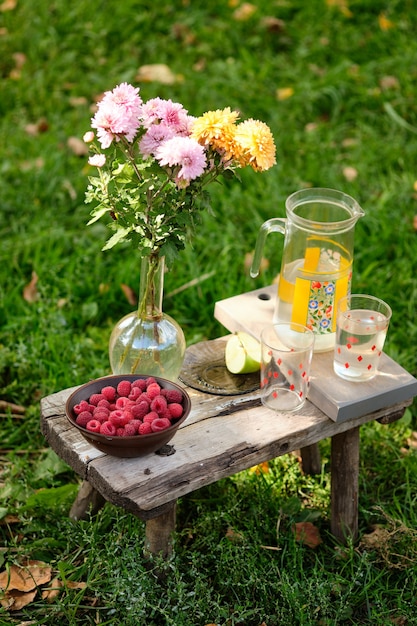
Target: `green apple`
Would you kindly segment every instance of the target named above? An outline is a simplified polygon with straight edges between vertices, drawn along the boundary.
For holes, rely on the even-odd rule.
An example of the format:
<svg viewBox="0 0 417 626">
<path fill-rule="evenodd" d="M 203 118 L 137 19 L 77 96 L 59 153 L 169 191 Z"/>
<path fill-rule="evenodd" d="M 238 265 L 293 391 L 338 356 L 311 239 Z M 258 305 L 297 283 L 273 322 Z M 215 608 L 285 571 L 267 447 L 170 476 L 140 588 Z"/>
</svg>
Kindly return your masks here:
<svg viewBox="0 0 417 626">
<path fill-rule="evenodd" d="M 244 331 L 239 331 L 232 335 L 227 341 L 225 351 L 225 361 L 227 369 L 234 374 L 252 373 L 260 370 L 261 352 L 260 342 Z"/>
</svg>

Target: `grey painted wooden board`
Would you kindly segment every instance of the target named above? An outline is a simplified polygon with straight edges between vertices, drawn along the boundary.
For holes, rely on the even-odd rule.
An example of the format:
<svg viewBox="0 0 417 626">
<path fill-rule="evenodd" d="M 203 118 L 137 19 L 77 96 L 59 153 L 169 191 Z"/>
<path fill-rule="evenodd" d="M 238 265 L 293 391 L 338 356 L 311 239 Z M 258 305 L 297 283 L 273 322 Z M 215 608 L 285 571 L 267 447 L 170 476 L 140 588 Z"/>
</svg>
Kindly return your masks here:
<svg viewBox="0 0 417 626">
<path fill-rule="evenodd" d="M 417 380 L 408 372 L 384 353 L 381 358 L 380 370 L 377 376 L 370 381 L 361 383 L 345 381 L 336 376 L 333 370 L 333 351 L 321 353 L 315 353 L 313 358 L 310 387 L 308 399 L 334 421 L 340 422 L 375 411 L 387 406 L 413 398 L 417 395 Z M 214 316 L 229 332 L 246 331 L 259 339 L 262 328 L 272 322 L 277 290 L 277 284 L 219 301 L 215 305 Z"/>
<path fill-rule="evenodd" d="M 325 438 L 335 436 L 374 420 L 391 421 L 400 418 L 409 401 L 340 423 L 333 422 L 308 400 L 298 413 L 292 414 L 275 412 L 261 405 L 258 391 L 236 396 L 215 396 L 187 388 L 192 402 L 192 410 L 171 441 L 176 453 L 169 456 L 161 456 L 156 453 L 133 459 L 125 459 L 109 456 L 93 448 L 70 423 L 65 416 L 65 402 L 74 389 L 66 389 L 41 399 L 41 430 L 52 449 L 85 480 L 107 500 L 135 514 L 145 520 L 154 518 L 170 509 L 173 501 L 199 488 L 271 459 L 315 444 Z"/>
</svg>

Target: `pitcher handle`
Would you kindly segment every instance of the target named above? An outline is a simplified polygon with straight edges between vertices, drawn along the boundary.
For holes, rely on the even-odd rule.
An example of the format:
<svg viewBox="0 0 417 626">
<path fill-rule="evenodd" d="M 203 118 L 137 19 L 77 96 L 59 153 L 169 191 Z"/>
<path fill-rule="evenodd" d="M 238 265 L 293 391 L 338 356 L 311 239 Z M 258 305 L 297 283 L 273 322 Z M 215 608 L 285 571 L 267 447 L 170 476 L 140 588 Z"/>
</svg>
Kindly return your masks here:
<svg viewBox="0 0 417 626">
<path fill-rule="evenodd" d="M 263 249 L 267 235 L 272 232 L 278 232 L 285 235 L 286 218 L 271 218 L 262 224 L 259 231 L 256 243 L 254 255 L 250 272 L 250 277 L 255 278 L 259 275 L 259 271 L 262 258 Z"/>
</svg>

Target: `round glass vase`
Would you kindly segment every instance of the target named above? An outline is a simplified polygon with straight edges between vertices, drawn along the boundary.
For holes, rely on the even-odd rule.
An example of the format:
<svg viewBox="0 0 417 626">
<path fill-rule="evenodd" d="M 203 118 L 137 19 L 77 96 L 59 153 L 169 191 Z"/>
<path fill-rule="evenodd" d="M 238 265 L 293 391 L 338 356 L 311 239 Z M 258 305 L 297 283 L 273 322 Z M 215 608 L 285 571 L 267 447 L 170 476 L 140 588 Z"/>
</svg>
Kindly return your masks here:
<svg viewBox="0 0 417 626">
<path fill-rule="evenodd" d="M 110 363 L 113 374 L 140 374 L 155 375 L 174 381 L 178 378 L 183 363 L 186 345 L 184 334 L 178 323 L 171 317 L 162 311 L 164 270 L 165 265 L 164 258 L 156 255 L 146 257 L 142 257 L 141 266 L 139 300 L 138 309 L 122 318 L 116 325 L 111 334 L 109 345 L 109 353 Z"/>
</svg>

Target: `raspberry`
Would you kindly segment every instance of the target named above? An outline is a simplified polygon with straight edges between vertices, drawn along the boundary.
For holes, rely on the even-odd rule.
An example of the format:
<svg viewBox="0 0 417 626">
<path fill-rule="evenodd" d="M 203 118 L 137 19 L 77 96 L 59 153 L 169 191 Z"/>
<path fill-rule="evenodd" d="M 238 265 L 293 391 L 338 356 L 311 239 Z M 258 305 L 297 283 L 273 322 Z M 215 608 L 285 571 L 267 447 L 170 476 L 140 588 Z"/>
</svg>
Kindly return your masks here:
<svg viewBox="0 0 417 626">
<path fill-rule="evenodd" d="M 152 428 L 150 423 L 141 423 L 138 430 L 139 435 L 144 435 L 152 433 Z"/>
<path fill-rule="evenodd" d="M 95 393 L 97 394 L 92 394 L 89 399 L 89 403 L 95 406 L 97 406 L 98 402 L 101 400 L 105 399 L 105 397 L 101 394 Z"/>
<path fill-rule="evenodd" d="M 146 383 L 145 379 L 138 379 L 132 382 L 132 388 L 138 388 L 142 391 L 144 391 L 146 388 Z"/>
<path fill-rule="evenodd" d="M 151 410 L 156 412 L 160 414 L 167 409 L 167 402 L 165 398 L 161 395 L 155 397 L 152 401 L 150 406 Z"/>
<path fill-rule="evenodd" d="M 120 427 L 116 429 L 116 436 L 120 437 L 124 436 L 125 430 L 125 428 L 124 427 Z"/>
<path fill-rule="evenodd" d="M 109 421 L 117 427 L 123 427 L 129 422 L 132 417 L 132 415 L 130 412 L 122 410 L 115 410 L 110 413 L 109 417 Z"/>
<path fill-rule="evenodd" d="M 143 422 L 139 419 L 133 419 L 127 424 L 135 429 L 135 433 L 133 434 L 137 434 L 139 429 L 139 427 L 142 423 Z"/>
<path fill-rule="evenodd" d="M 142 401 L 138 403 L 133 405 L 130 409 L 131 413 L 134 418 L 142 420 L 145 415 L 149 412 L 149 405 L 146 401 Z"/>
<path fill-rule="evenodd" d="M 143 421 L 145 424 L 146 422 L 150 423 L 159 417 L 157 413 L 155 412 L 149 412 L 144 416 Z"/>
<path fill-rule="evenodd" d="M 161 389 L 160 385 L 155 382 L 148 385 L 147 388 L 146 392 L 150 399 L 153 400 L 156 396 L 160 395 Z"/>
<path fill-rule="evenodd" d="M 132 387 L 131 391 L 128 397 L 130 401 L 136 401 L 142 393 L 142 390 L 138 387 Z"/>
<path fill-rule="evenodd" d="M 94 410 L 93 412 L 93 416 L 96 416 L 97 413 L 104 413 L 107 415 L 111 414 L 110 413 L 110 411 L 107 407 L 101 406 L 98 405 Z"/>
<path fill-rule="evenodd" d="M 79 404 L 76 404 L 73 408 L 75 414 L 78 415 L 82 412 L 85 411 L 89 411 L 89 404 L 86 400 L 82 400 Z"/>
<path fill-rule="evenodd" d="M 104 399 L 103 399 L 98 402 L 97 407 L 102 407 L 108 409 L 110 408 L 110 402 L 108 400 Z"/>
<path fill-rule="evenodd" d="M 107 410 L 100 410 L 100 409 L 95 412 L 94 413 L 93 419 L 94 419 L 102 423 L 108 420 L 109 418 L 109 411 Z"/>
<path fill-rule="evenodd" d="M 153 377 L 148 377 L 145 381 L 146 387 L 147 387 L 151 384 L 152 384 L 156 383 L 156 379 Z"/>
<path fill-rule="evenodd" d="M 157 414 L 161 418 L 166 418 L 170 420 L 170 422 L 173 418 L 170 412 L 168 406 L 165 410 Z"/>
<path fill-rule="evenodd" d="M 146 401 L 149 406 L 152 400 L 148 395 L 149 394 L 145 393 L 146 392 L 142 393 L 140 397 L 138 398 L 137 402 L 144 401 Z"/>
<path fill-rule="evenodd" d="M 130 381 L 126 380 L 122 380 L 117 386 L 117 392 L 119 396 L 122 396 L 127 398 L 130 393 L 131 389 L 131 385 Z"/>
<path fill-rule="evenodd" d="M 110 402 L 114 401 L 114 400 L 116 396 L 116 391 L 115 387 L 111 386 L 106 386 L 101 390 L 101 394 Z"/>
<path fill-rule="evenodd" d="M 125 425 L 124 430 L 124 436 L 133 436 L 137 435 L 137 430 L 134 425 L 131 424 L 133 423 L 129 423 Z"/>
<path fill-rule="evenodd" d="M 122 410 L 132 405 L 132 401 L 127 398 L 129 397 L 122 396 L 124 397 L 119 397 L 116 401 L 116 409 L 122 409 Z"/>
<path fill-rule="evenodd" d="M 107 421 L 100 425 L 100 433 L 107 436 L 115 436 L 116 434 L 116 426 L 109 421 Z"/>
<path fill-rule="evenodd" d="M 84 411 L 79 414 L 78 415 L 76 419 L 76 424 L 84 428 L 86 428 L 87 423 L 92 420 L 92 416 L 91 413 L 87 411 Z"/>
<path fill-rule="evenodd" d="M 179 390 L 175 389 L 168 389 L 170 390 L 166 390 L 165 396 L 167 400 L 168 403 L 176 403 L 181 404 L 183 400 L 183 395 Z"/>
<path fill-rule="evenodd" d="M 171 422 L 166 418 L 159 418 L 154 420 L 151 424 L 152 433 L 153 432 L 158 432 L 167 429 L 170 425 L 171 427 Z"/>
<path fill-rule="evenodd" d="M 173 419 L 177 419 L 181 417 L 183 413 L 183 408 L 181 404 L 175 403 L 172 403 L 168 404 L 168 409 Z"/>
<path fill-rule="evenodd" d="M 90 419 L 86 426 L 86 429 L 91 432 L 100 432 L 101 428 L 101 425 L 99 421 L 94 419 Z"/>
</svg>

